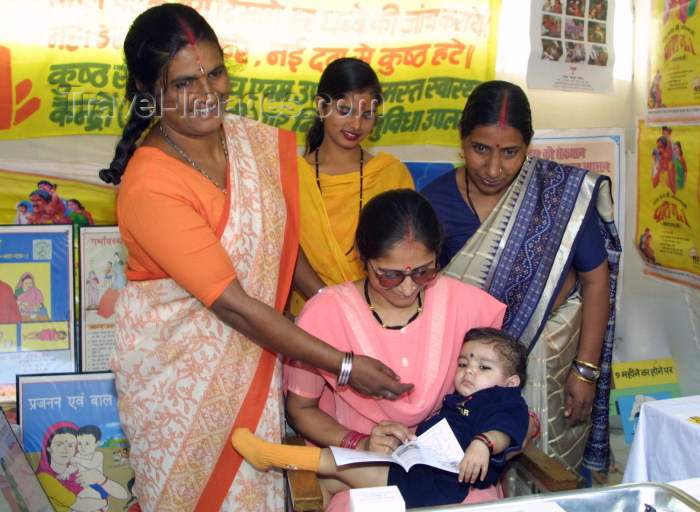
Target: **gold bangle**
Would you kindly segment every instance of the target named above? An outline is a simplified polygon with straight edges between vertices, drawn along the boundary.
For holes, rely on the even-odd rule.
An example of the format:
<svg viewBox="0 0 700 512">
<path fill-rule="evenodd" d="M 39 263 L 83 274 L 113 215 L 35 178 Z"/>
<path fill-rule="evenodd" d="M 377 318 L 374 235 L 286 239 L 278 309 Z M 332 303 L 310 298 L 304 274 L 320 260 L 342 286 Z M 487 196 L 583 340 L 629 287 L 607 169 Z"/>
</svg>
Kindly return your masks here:
<svg viewBox="0 0 700 512">
<path fill-rule="evenodd" d="M 579 374 L 578 372 L 574 371 L 573 372 L 574 376 L 578 379 L 589 384 L 596 384 L 596 381 L 594 380 L 589 379 Z"/>
<path fill-rule="evenodd" d="M 579 359 L 574 359 L 574 362 L 583 366 L 590 368 L 594 370 L 600 370 L 601 368 L 591 363 L 586 362 Z"/>
</svg>

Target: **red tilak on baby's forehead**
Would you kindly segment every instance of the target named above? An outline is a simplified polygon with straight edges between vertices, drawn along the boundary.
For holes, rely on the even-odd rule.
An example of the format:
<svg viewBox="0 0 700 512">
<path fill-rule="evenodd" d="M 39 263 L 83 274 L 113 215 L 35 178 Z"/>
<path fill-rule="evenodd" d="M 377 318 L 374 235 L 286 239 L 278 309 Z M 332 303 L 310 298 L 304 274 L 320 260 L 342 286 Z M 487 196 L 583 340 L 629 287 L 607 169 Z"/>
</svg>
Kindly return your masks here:
<svg viewBox="0 0 700 512">
<path fill-rule="evenodd" d="M 184 20 L 180 19 L 179 18 L 179 22 L 189 42 L 192 47 L 196 57 L 200 72 L 203 76 L 205 73 L 200 57 L 197 50 L 196 40 L 194 34 L 191 29 Z"/>
</svg>

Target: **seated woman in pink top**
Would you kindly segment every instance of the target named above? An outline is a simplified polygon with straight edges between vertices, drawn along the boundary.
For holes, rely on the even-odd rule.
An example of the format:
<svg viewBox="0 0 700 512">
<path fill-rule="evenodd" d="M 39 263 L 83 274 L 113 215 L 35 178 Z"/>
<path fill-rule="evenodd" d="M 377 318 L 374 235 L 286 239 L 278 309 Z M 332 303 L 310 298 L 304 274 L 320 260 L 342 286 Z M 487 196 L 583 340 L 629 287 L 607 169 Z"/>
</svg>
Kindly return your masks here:
<svg viewBox="0 0 700 512">
<path fill-rule="evenodd" d="M 294 429 L 308 440 L 320 446 L 334 445 L 388 453 L 412 436 L 415 427 L 439 410 L 444 395 L 453 391 L 455 365 L 465 332 L 474 327 L 500 327 L 505 311 L 504 305 L 476 287 L 439 275 L 438 256 L 443 238 L 440 226 L 432 206 L 420 193 L 408 189 L 399 189 L 381 193 L 366 204 L 360 216 L 356 237 L 356 249 L 368 277 L 326 288 L 310 299 L 297 320 L 299 326 L 343 351 L 372 356 L 400 372 L 403 378 L 415 384 L 415 388 L 394 401 L 359 394 L 347 386 L 337 386 L 335 375 L 289 359 L 285 364 L 285 381 L 287 418 Z M 499 497 L 494 488 L 469 493 L 468 502 L 483 501 Z M 339 494 L 331 503 L 328 510 L 336 510 L 344 504 Z M 326 503 L 332 497 L 324 496 Z"/>
</svg>

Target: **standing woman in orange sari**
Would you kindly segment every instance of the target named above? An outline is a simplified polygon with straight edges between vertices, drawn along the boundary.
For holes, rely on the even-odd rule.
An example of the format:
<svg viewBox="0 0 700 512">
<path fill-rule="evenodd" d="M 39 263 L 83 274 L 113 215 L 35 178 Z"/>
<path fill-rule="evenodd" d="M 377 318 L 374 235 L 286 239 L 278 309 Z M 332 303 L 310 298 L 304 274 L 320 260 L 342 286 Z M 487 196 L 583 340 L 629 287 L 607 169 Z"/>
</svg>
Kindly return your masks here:
<svg viewBox="0 0 700 512">
<path fill-rule="evenodd" d="M 192 8 L 179 4 L 165 4 L 145 10 L 131 25 L 123 46 L 128 70 L 127 96 L 134 106 L 109 168 L 99 172 L 104 181 L 121 185 L 117 202 L 118 224 L 129 254 L 126 272 L 129 282 L 120 293 L 116 308 L 116 348 L 110 365 L 115 374 L 121 421 L 131 444 L 131 460 L 136 479 L 135 490 L 143 510 L 257 510 L 284 510 L 282 473 L 258 474 L 237 455 L 228 441 L 233 427 L 246 426 L 262 437 L 277 442 L 281 439 L 281 366 L 277 351 L 339 375 L 339 381 L 365 393 L 394 399 L 412 386 L 401 382 L 389 368 L 372 358 L 345 353 L 304 332 L 281 315 L 292 281 L 306 292 L 318 283 L 300 278 L 296 266 L 298 247 L 298 184 L 296 178 L 294 134 L 223 112 L 231 88 L 221 46 L 210 25 Z"/>
</svg>

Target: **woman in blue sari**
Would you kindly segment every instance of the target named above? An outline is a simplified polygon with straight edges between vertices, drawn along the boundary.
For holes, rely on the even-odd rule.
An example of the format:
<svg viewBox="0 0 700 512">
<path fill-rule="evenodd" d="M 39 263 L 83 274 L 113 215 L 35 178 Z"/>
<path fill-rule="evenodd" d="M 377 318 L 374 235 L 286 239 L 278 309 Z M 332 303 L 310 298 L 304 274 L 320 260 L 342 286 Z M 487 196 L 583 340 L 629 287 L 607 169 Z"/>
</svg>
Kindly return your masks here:
<svg viewBox="0 0 700 512">
<path fill-rule="evenodd" d="M 422 190 L 435 208 L 447 235 L 440 261 L 445 274 L 479 286 L 507 305 L 504 328 L 528 347 L 531 382 L 523 392 L 529 407 L 541 417 L 544 427 L 538 443 L 542 449 L 577 473 L 584 467 L 605 473 L 610 467 L 608 420 L 608 406 L 614 319 L 614 303 L 620 244 L 613 221 L 609 179 L 593 172 L 526 155 L 533 134 L 530 105 L 523 91 L 516 85 L 501 81 L 481 83 L 470 95 L 459 125 L 465 164 L 435 180 Z"/>
</svg>

